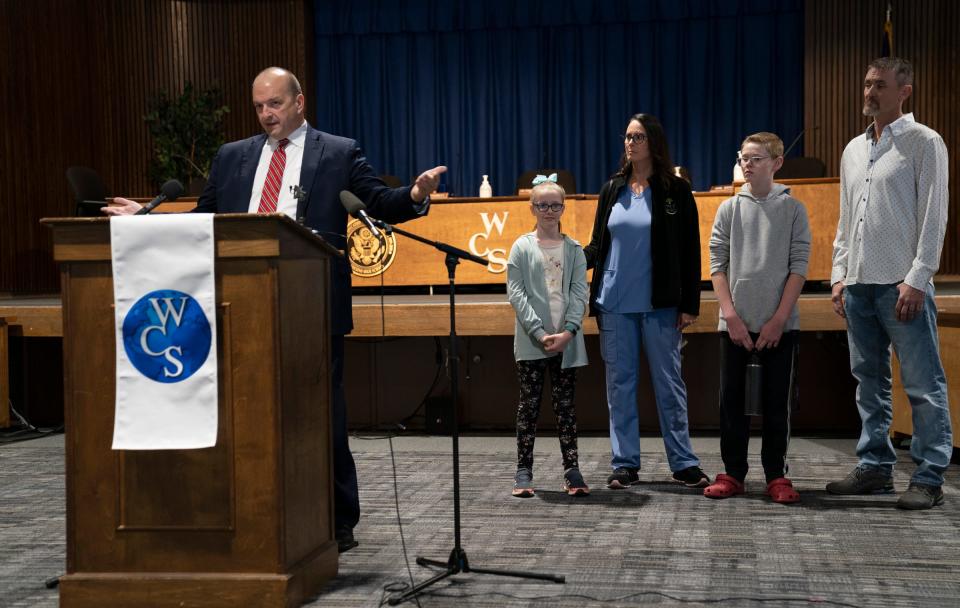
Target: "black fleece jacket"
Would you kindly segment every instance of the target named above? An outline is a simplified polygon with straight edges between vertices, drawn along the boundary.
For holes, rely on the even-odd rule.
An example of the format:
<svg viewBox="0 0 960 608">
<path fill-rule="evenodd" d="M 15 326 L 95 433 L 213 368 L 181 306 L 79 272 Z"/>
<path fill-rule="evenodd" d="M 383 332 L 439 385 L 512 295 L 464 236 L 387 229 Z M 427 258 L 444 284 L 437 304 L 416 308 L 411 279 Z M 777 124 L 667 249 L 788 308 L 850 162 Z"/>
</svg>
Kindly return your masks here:
<svg viewBox="0 0 960 608">
<path fill-rule="evenodd" d="M 699 316 L 701 262 L 699 224 L 697 206 L 688 183 L 680 178 L 670 177 L 666 185 L 656 176 L 649 180 L 652 197 L 651 237 L 652 281 L 651 303 L 654 308 L 676 307 L 683 313 Z M 590 289 L 590 316 L 598 315 L 595 303 L 600 286 L 603 265 L 609 252 L 611 236 L 607 226 L 613 206 L 626 183 L 623 177 L 615 177 L 604 184 L 599 195 L 597 210 L 590 243 L 584 249 L 588 269 L 594 268 Z"/>
</svg>

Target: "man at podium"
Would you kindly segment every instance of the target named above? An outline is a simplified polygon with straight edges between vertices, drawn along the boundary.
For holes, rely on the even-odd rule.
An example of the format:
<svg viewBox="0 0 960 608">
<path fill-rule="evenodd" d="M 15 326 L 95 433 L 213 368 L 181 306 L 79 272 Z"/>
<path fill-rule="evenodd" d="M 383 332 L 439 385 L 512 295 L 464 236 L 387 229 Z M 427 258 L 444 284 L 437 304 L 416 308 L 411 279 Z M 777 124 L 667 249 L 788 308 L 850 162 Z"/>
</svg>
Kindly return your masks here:
<svg viewBox="0 0 960 608">
<path fill-rule="evenodd" d="M 252 85 L 252 103 L 265 133 L 223 145 L 213 160 L 207 185 L 199 199 L 195 211 L 219 213 L 284 213 L 315 231 L 339 250 L 345 249 L 347 213 L 339 200 L 339 192 L 349 190 L 366 204 L 369 215 L 390 223 L 398 223 L 425 215 L 429 207 L 429 195 L 435 191 L 446 167 L 440 166 L 424 171 L 410 187 L 388 188 L 367 161 L 356 141 L 316 130 L 304 118 L 305 98 L 298 80 L 294 74 L 282 68 L 270 67 L 258 74 Z M 356 469 L 348 444 L 343 376 L 344 336 L 352 330 L 350 265 L 344 257 L 333 260 L 331 271 L 331 304 L 332 422 L 334 457 L 335 532 L 340 553 L 356 546 L 353 531 L 360 514 Z M 114 198 L 114 205 L 103 208 L 107 215 L 135 214 L 142 206 L 128 199 Z"/>
</svg>

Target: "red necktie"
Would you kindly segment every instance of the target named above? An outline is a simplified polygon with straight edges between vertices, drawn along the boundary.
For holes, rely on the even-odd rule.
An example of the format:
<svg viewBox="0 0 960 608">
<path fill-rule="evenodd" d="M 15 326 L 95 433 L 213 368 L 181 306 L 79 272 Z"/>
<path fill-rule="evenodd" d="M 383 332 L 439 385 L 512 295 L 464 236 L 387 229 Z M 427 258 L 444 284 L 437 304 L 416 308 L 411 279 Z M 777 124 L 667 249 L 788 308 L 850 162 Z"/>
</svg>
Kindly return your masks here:
<svg viewBox="0 0 960 608">
<path fill-rule="evenodd" d="M 264 185 L 261 198 L 258 209 L 258 214 L 272 213 L 276 211 L 286 160 L 286 154 L 284 149 L 289 142 L 286 138 L 278 141 L 277 147 L 273 152 L 269 168 Z"/>
</svg>

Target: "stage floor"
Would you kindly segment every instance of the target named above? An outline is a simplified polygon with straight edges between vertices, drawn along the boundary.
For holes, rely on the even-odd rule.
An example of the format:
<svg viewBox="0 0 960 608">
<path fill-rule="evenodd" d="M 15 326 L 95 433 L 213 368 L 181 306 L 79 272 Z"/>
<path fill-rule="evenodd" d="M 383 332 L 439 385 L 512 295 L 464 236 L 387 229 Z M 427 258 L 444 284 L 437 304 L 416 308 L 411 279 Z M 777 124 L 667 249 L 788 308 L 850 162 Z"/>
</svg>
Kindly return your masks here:
<svg viewBox="0 0 960 608">
<path fill-rule="evenodd" d="M 609 470 L 609 445 L 607 437 L 581 438 L 580 465 L 594 492 L 587 498 L 571 498 L 560 492 L 560 459 L 557 439 L 544 433 L 536 448 L 537 497 L 519 500 L 510 496 L 515 455 L 515 440 L 507 436 L 466 437 L 461 440 L 462 508 L 462 544 L 473 567 L 527 570 L 566 576 L 564 585 L 472 573 L 458 575 L 434 587 L 421 605 L 469 607 L 686 605 L 753 605 L 749 597 L 771 607 L 799 605 L 933 607 L 953 605 L 960 593 L 960 471 L 953 465 L 947 472 L 945 505 L 926 513 L 895 510 L 896 495 L 836 498 L 823 492 L 824 482 L 843 476 L 855 464 L 854 439 L 795 438 L 791 444 L 791 476 L 802 496 L 800 505 L 775 505 L 765 498 L 758 460 L 759 439 L 753 440 L 748 495 L 715 502 L 670 482 L 660 437 L 643 437 L 644 463 L 640 484 L 624 491 L 605 490 L 602 483 Z M 57 607 L 57 591 L 45 589 L 42 582 L 65 568 L 65 530 L 63 436 L 0 445 L 0 602 L 7 607 Z M 361 546 L 341 556 L 339 575 L 308 607 L 378 606 L 388 584 L 409 582 L 397 524 L 390 447 L 385 439 L 354 437 L 351 441 L 358 465 L 363 515 L 355 535 Z M 421 582 L 431 573 L 413 562 L 415 555 L 444 560 L 453 546 L 450 441 L 447 437 L 401 437 L 393 440 L 401 520 L 414 579 Z M 720 469 L 718 439 L 702 436 L 693 443 L 711 477 Z M 900 452 L 900 465 L 894 476 L 898 492 L 904 491 L 913 467 L 906 452 Z"/>
</svg>

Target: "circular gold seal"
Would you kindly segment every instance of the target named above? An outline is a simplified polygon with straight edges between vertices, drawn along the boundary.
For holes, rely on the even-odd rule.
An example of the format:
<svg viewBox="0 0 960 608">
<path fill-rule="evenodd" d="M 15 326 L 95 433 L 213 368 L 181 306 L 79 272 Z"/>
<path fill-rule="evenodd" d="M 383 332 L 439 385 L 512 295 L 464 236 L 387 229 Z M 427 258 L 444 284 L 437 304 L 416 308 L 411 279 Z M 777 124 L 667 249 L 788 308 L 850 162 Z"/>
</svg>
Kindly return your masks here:
<svg viewBox="0 0 960 608">
<path fill-rule="evenodd" d="M 360 277 L 373 277 L 379 275 L 388 269 L 394 260 L 396 251 L 396 238 L 393 234 L 385 235 L 381 232 L 380 237 L 374 237 L 370 230 L 359 220 L 354 219 L 347 224 L 347 250 L 353 274 Z"/>
</svg>

